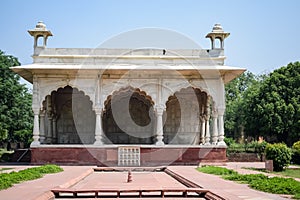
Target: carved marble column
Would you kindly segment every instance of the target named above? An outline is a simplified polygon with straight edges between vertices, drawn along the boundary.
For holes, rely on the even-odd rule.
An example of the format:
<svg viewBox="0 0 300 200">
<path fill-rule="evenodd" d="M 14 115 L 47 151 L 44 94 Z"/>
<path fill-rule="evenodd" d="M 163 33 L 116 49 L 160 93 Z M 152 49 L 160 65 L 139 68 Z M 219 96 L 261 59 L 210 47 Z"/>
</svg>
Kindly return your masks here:
<svg viewBox="0 0 300 200">
<path fill-rule="evenodd" d="M 56 124 L 57 120 L 56 116 L 53 116 L 52 125 L 53 125 L 52 132 L 52 137 L 53 135 L 52 139 L 52 143 L 55 143 L 53 144 L 57 143 L 57 122 Z"/>
<path fill-rule="evenodd" d="M 96 115 L 95 130 L 95 140 L 94 145 L 98 146 L 102 146 L 104 144 L 103 137 L 104 136 L 102 124 L 102 106 L 101 102 L 102 84 L 102 79 L 100 74 L 98 74 L 97 78 L 95 81 L 95 105 L 94 110 Z"/>
<path fill-rule="evenodd" d="M 205 142 L 205 120 L 204 116 L 200 116 L 201 128 L 200 143 L 200 144 L 204 144 Z"/>
<path fill-rule="evenodd" d="M 31 147 L 39 146 L 40 144 L 40 140 L 39 142 L 40 137 L 39 126 L 39 108 L 33 108 L 34 117 L 33 132 L 33 142 L 31 143 Z"/>
<path fill-rule="evenodd" d="M 32 109 L 34 114 L 33 131 L 33 141 L 30 146 L 33 147 L 39 146 L 40 144 L 40 140 L 39 142 L 40 137 L 39 124 L 39 115 L 40 111 L 39 100 L 38 80 L 36 76 L 34 76 L 33 79 L 33 87 L 32 104 Z"/>
<path fill-rule="evenodd" d="M 218 116 L 219 128 L 218 143 L 219 146 L 226 146 L 226 143 L 224 141 L 224 122 L 223 118 L 225 110 L 225 108 L 220 108 L 219 106 L 218 111 Z"/>
<path fill-rule="evenodd" d="M 95 130 L 95 140 L 94 145 L 100 146 L 103 145 L 103 133 L 102 122 L 101 117 L 102 111 L 101 107 L 97 106 L 94 110 L 95 110 L 96 117 Z"/>
<path fill-rule="evenodd" d="M 206 109 L 205 124 L 206 125 L 205 130 L 206 130 L 205 137 L 205 145 L 209 145 L 211 144 L 210 141 L 211 138 L 210 133 L 210 122 L 209 124 L 210 116 L 210 98 L 208 95 L 207 100 Z"/>
<path fill-rule="evenodd" d="M 46 138 L 46 142 L 47 144 L 51 144 L 52 142 L 52 127 L 53 129 L 52 121 L 53 117 L 52 119 L 52 107 L 51 96 L 47 96 L 46 99 L 47 111 L 46 109 L 48 119 L 47 130 Z"/>
<path fill-rule="evenodd" d="M 45 110 L 43 109 L 41 110 L 40 111 L 40 143 L 44 143 L 45 139 Z"/>
<path fill-rule="evenodd" d="M 218 113 L 216 108 L 214 107 L 212 112 L 213 126 L 212 139 L 212 143 L 213 145 L 217 145 L 218 139 Z"/>
<path fill-rule="evenodd" d="M 52 122 L 52 117 L 50 112 L 47 113 L 48 118 L 47 131 L 46 138 L 46 142 L 47 144 L 51 144 L 52 142 L 52 127 L 53 129 L 52 125 L 53 127 Z"/>
<path fill-rule="evenodd" d="M 164 138 L 163 133 L 163 113 L 165 109 L 165 106 L 162 104 L 158 104 L 160 105 L 155 106 L 155 112 L 157 121 L 156 126 L 157 124 L 156 132 L 156 136 L 157 140 L 156 144 L 157 146 L 161 146 L 164 145 L 163 138 Z"/>
<path fill-rule="evenodd" d="M 210 145 L 210 140 L 211 136 L 210 135 L 210 122 L 209 124 L 210 115 L 207 115 L 205 121 L 205 145 Z"/>
</svg>

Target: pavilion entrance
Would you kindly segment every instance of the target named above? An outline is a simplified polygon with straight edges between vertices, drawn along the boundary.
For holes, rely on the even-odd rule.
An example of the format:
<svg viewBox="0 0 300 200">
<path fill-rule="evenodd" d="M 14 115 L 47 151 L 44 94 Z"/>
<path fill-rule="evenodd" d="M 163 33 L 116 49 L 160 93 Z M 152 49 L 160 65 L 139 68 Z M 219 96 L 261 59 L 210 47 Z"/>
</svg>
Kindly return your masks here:
<svg viewBox="0 0 300 200">
<path fill-rule="evenodd" d="M 145 92 L 130 87 L 128 88 L 122 89 L 109 96 L 105 102 L 105 108 L 102 119 L 103 121 L 103 128 L 106 138 L 105 143 L 120 144 L 154 144 L 155 142 L 154 130 L 155 124 L 155 117 L 153 107 L 154 102 L 152 100 Z"/>
<path fill-rule="evenodd" d="M 95 113 L 92 109 L 92 103 L 89 98 L 81 91 L 77 89 L 70 86 L 67 86 L 52 92 L 51 95 L 48 95 L 43 103 L 43 114 L 40 118 L 42 130 L 41 129 L 42 135 L 41 139 L 44 144 L 93 144 L 95 138 L 94 134 L 95 122 Z"/>
<path fill-rule="evenodd" d="M 205 127 L 201 121 L 206 117 L 210 118 L 207 113 L 209 113 L 210 105 L 208 101 L 208 97 L 206 92 L 204 92 L 197 88 L 188 87 L 174 93 L 174 95 L 170 96 L 166 104 L 166 111 L 164 114 L 165 123 L 164 126 L 164 140 L 165 144 L 180 144 L 195 145 L 203 143 Z"/>
</svg>

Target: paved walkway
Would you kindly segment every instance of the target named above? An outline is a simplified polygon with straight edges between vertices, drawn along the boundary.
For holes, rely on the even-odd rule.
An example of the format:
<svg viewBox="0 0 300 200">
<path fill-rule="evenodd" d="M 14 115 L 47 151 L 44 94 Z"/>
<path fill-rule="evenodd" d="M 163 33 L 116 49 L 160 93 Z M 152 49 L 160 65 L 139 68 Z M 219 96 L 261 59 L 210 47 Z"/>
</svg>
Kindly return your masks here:
<svg viewBox="0 0 300 200">
<path fill-rule="evenodd" d="M 69 187 L 77 182 L 88 174 L 92 172 L 91 166 L 63 166 L 64 171 L 60 173 L 54 174 L 47 174 L 42 178 L 17 184 L 12 187 L 5 190 L 0 190 L 0 200 L 48 200 L 52 196 L 53 196 L 51 192 L 49 192 L 52 188 L 60 186 Z M 0 166 L 2 168 L 14 168 L 16 172 L 20 169 L 24 169 L 32 166 Z"/>
<path fill-rule="evenodd" d="M 43 178 L 18 184 L 6 190 L 0 190 L 0 200 L 17 200 L 21 199 L 32 200 L 48 200 L 51 195 L 53 196 L 51 192 L 49 192 L 52 188 L 60 186 L 60 187 L 67 188 L 73 186 L 85 177 L 92 173 L 92 166 L 63 166 L 64 172 L 46 175 Z M 217 176 L 201 173 L 195 170 L 196 166 L 171 166 L 168 168 L 201 186 L 205 189 L 208 189 L 217 194 L 230 200 L 279 200 L 286 199 L 278 195 L 270 194 L 257 191 L 250 189 L 247 185 L 225 180 Z M 263 168 L 265 163 L 227 163 L 225 167 L 236 170 L 240 173 L 246 173 L 246 170 L 241 168 L 245 165 L 248 167 L 254 167 Z M 4 167 L 11 167 L 17 169 L 23 169 L 30 166 L 1 166 Z M 252 170 L 247 170 L 252 172 Z"/>
</svg>

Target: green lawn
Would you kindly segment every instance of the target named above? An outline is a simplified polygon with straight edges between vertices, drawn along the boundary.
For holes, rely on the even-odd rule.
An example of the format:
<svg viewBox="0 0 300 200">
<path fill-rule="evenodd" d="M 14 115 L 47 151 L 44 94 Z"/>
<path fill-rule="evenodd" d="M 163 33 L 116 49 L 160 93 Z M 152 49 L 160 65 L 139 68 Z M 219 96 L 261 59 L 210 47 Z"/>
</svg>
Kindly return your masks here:
<svg viewBox="0 0 300 200">
<path fill-rule="evenodd" d="M 281 172 L 270 172 L 265 170 L 265 169 L 249 168 L 244 168 L 247 169 L 263 172 L 266 173 L 270 173 L 279 175 L 293 178 L 300 178 L 300 167 L 298 168 L 288 168 Z"/>
<path fill-rule="evenodd" d="M 284 176 L 295 178 L 300 178 L 300 168 L 289 168 L 281 172 L 272 172 L 272 173 Z"/>
<path fill-rule="evenodd" d="M 37 179 L 43 177 L 45 174 L 56 173 L 63 171 L 63 169 L 58 166 L 54 165 L 44 165 L 44 166 L 29 168 L 18 172 L 4 173 L 0 173 L 0 190 L 8 188 L 13 186 L 13 184 L 15 184 L 26 181 L 31 180 Z"/>
</svg>

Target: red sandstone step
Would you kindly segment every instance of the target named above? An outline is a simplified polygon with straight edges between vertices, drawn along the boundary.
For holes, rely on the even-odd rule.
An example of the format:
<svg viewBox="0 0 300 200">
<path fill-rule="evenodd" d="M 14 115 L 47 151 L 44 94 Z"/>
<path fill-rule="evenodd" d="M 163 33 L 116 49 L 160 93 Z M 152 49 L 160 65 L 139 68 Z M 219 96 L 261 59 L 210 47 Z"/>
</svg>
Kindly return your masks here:
<svg viewBox="0 0 300 200">
<path fill-rule="evenodd" d="M 208 190 L 200 188 L 170 188 L 154 189 L 156 188 L 150 189 L 79 189 L 65 188 L 67 189 L 61 188 L 56 188 L 51 190 L 54 194 L 56 198 L 60 197 L 62 193 L 67 193 L 71 194 L 75 197 L 77 197 L 77 194 L 82 193 L 86 193 L 86 194 L 90 193 L 94 193 L 95 197 L 100 197 L 99 193 L 103 193 L 110 194 L 115 193 L 114 197 L 115 196 L 119 198 L 123 192 L 123 194 L 133 193 L 137 193 L 139 197 L 141 197 L 145 196 L 145 193 L 153 193 L 157 192 L 161 194 L 158 196 L 164 197 L 167 193 L 171 194 L 178 193 L 182 193 L 183 198 L 184 197 L 189 197 L 188 193 L 191 193 L 200 195 L 204 195 L 209 192 Z"/>
</svg>

